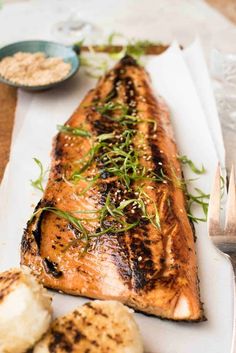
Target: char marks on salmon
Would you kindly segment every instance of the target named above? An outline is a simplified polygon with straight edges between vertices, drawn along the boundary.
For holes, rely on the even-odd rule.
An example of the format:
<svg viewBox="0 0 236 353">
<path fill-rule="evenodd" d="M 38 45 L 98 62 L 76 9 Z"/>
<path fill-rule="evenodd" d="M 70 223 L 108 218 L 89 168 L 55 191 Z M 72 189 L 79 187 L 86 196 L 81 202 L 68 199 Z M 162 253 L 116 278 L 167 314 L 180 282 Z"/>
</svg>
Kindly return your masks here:
<svg viewBox="0 0 236 353">
<path fill-rule="evenodd" d="M 88 93 L 78 108 L 56 136 L 54 142 L 49 179 L 42 198 L 24 232 L 21 249 L 21 263 L 30 267 L 45 286 L 71 294 L 102 299 L 116 299 L 142 312 L 173 320 L 201 321 L 204 317 L 199 295 L 198 280 L 193 228 L 187 216 L 183 177 L 170 120 L 168 108 L 162 98 L 155 98 L 151 90 L 149 77 L 143 68 L 130 57 L 126 56 L 98 82 L 97 87 Z"/>
</svg>

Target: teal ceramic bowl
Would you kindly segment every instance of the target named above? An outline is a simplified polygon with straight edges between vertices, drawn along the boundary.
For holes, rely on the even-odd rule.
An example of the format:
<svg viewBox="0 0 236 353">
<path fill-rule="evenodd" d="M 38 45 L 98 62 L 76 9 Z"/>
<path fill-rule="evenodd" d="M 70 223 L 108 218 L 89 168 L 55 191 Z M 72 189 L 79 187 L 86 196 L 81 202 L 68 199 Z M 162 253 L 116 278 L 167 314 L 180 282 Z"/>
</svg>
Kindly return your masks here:
<svg viewBox="0 0 236 353">
<path fill-rule="evenodd" d="M 71 64 L 71 69 L 67 76 L 62 80 L 52 83 L 46 85 L 34 86 L 22 85 L 8 80 L 4 78 L 0 75 L 0 81 L 14 87 L 21 88 L 30 91 L 37 91 L 44 90 L 60 85 L 64 82 L 71 78 L 77 71 L 80 65 L 78 54 L 78 47 L 75 52 L 74 47 L 69 47 L 58 43 L 40 40 L 32 40 L 26 41 L 18 42 L 5 46 L 0 49 L 0 61 L 7 56 L 11 56 L 20 51 L 33 53 L 38 52 L 44 52 L 47 57 L 57 57 L 61 58 L 66 62 Z"/>
</svg>

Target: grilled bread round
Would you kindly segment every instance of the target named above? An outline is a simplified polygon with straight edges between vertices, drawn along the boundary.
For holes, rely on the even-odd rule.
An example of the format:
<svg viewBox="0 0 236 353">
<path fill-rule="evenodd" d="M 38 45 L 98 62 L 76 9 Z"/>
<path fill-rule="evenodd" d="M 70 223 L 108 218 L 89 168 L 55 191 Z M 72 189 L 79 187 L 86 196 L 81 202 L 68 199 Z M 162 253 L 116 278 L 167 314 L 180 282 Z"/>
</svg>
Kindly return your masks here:
<svg viewBox="0 0 236 353">
<path fill-rule="evenodd" d="M 120 303 L 115 301 L 100 301 L 96 300 L 85 304 L 67 315 L 56 319 L 51 325 L 50 329 L 39 343 L 35 347 L 33 353 L 65 353 L 69 352 L 78 353 L 143 353 L 143 347 L 141 337 L 137 325 L 134 320 L 131 310 Z"/>
<path fill-rule="evenodd" d="M 0 353 L 22 353 L 24 352 L 35 344 L 47 330 L 51 321 L 51 299 L 46 290 L 37 281 L 31 274 L 29 269 L 25 267 L 21 269 L 12 269 L 0 274 Z"/>
</svg>

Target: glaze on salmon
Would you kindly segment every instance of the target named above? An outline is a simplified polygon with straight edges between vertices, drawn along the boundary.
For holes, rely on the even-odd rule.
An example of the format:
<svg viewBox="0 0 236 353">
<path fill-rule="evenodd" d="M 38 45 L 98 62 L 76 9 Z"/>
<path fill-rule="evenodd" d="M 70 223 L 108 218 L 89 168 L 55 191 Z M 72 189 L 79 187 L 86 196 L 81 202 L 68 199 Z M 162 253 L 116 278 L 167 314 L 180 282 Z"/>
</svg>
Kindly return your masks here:
<svg viewBox="0 0 236 353">
<path fill-rule="evenodd" d="M 196 257 L 194 243 L 194 230 L 187 216 L 186 203 L 182 173 L 167 107 L 161 98 L 156 99 L 152 92 L 148 75 L 131 57 L 126 56 L 98 82 L 96 88 L 90 91 L 75 112 L 55 138 L 49 178 L 45 192 L 24 232 L 21 249 L 21 263 L 30 267 L 46 287 L 51 288 L 75 295 L 101 299 L 116 299 L 140 311 L 173 320 L 199 321 L 203 319 L 203 311 L 199 296 Z"/>
</svg>

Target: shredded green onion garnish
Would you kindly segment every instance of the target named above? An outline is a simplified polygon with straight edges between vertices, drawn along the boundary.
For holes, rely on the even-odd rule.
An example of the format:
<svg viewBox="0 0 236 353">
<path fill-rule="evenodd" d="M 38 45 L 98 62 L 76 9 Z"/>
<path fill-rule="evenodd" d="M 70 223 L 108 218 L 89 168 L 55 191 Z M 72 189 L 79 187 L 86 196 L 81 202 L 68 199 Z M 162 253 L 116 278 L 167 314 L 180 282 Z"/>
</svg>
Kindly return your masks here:
<svg viewBox="0 0 236 353">
<path fill-rule="evenodd" d="M 91 47 L 89 47 L 90 57 L 86 57 L 80 53 L 80 62 L 81 66 L 84 66 L 86 74 L 90 77 L 97 79 L 103 75 L 108 70 L 109 66 L 109 62 L 112 60 L 119 60 L 125 55 L 129 55 L 131 56 L 140 63 L 140 59 L 145 53 L 147 48 L 153 45 L 157 45 L 159 43 L 154 43 L 148 40 L 142 40 L 128 39 L 124 37 L 121 33 L 112 32 L 108 37 L 106 46 L 102 44 L 101 49 L 106 50 L 104 49 L 109 48 L 109 52 L 105 54 L 104 52 L 102 56 L 98 56 Z M 120 52 L 111 51 L 111 47 L 114 43 L 115 38 L 119 38 L 117 37 L 123 38 L 127 44 L 122 46 L 122 48 Z M 79 47 L 81 44 L 81 42 L 75 44 L 75 47 Z"/>
<path fill-rule="evenodd" d="M 153 124 L 153 132 L 158 128 L 155 119 L 142 119 L 140 113 L 134 108 L 131 115 L 129 105 L 107 100 L 95 103 L 90 107 L 101 115 L 103 119 L 107 119 L 114 128 L 112 132 L 108 131 L 95 137 L 91 136 L 90 132 L 80 126 L 72 127 L 68 125 L 58 126 L 58 130 L 62 133 L 88 138 L 91 147 L 79 160 L 75 162 L 68 178 L 63 176 L 64 180 L 74 185 L 81 180 L 87 183 L 79 195 L 86 194 L 91 188 L 99 186 L 105 179 L 112 178 L 121 186 L 118 192 L 122 191 L 122 199 L 116 199 L 109 190 L 106 194 L 102 204 L 95 210 L 83 210 L 67 211 L 48 206 L 40 208 L 33 214 L 32 219 L 43 212 L 52 212 L 57 216 L 66 220 L 77 230 L 75 234 L 80 245 L 82 244 L 83 252 L 87 250 L 91 239 L 106 234 L 118 234 L 133 229 L 144 222 L 153 225 L 159 230 L 161 229 L 160 215 L 155 200 L 150 197 L 142 181 L 148 180 L 154 183 L 166 183 L 184 189 L 188 200 L 188 217 L 196 222 L 205 221 L 207 216 L 209 195 L 196 188 L 194 194 L 187 192 L 186 182 L 176 174 L 175 169 L 170 167 L 169 172 L 161 166 L 155 171 L 143 165 L 141 161 L 144 157 L 149 160 L 152 156 L 147 156 L 141 148 L 134 148 L 134 138 L 138 138 L 136 124 Z M 189 166 L 195 174 L 202 174 L 206 171 L 204 167 L 199 168 L 186 156 L 178 157 L 182 164 Z M 149 43 L 145 42 L 138 42 L 136 48 L 127 45 L 127 52 L 133 53 L 138 58 Z M 40 169 L 40 177 L 31 183 L 43 192 L 42 180 L 44 174 L 41 162 L 34 158 Z M 198 218 L 193 215 L 192 209 L 194 205 L 201 206 L 205 218 Z M 92 231 L 90 221 L 98 224 Z M 96 162 L 96 170 L 93 167 Z M 150 189 L 154 187 L 149 185 Z"/>
<path fill-rule="evenodd" d="M 205 193 L 201 190 L 197 188 L 194 188 L 196 193 L 194 194 L 191 193 L 187 191 L 186 190 L 186 194 L 188 202 L 188 214 L 191 219 L 195 222 L 197 223 L 199 221 L 206 222 L 207 220 L 208 209 L 210 194 L 207 194 Z M 201 207 L 204 217 L 200 218 L 194 216 L 192 212 L 192 207 L 194 206 L 197 205 Z"/>
<path fill-rule="evenodd" d="M 87 131 L 81 128 L 77 127 L 73 127 L 66 125 L 58 125 L 57 128 L 60 132 L 68 134 L 71 134 L 76 136 L 87 137 L 91 137 L 91 134 Z"/>
<path fill-rule="evenodd" d="M 101 209 L 87 212 L 83 210 L 79 211 L 70 212 L 59 209 L 55 207 L 48 206 L 37 209 L 33 214 L 30 220 L 31 223 L 35 217 L 40 215 L 44 212 L 51 212 L 57 216 L 66 220 L 79 232 L 75 233 L 77 240 L 83 243 L 82 253 L 87 249 L 89 245 L 89 241 L 93 238 L 109 233 L 121 233 L 129 230 L 137 226 L 140 221 L 138 220 L 132 223 L 128 223 L 120 218 L 122 215 L 124 218 L 124 213 L 119 213 L 119 219 L 116 213 L 110 210 L 109 205 L 109 198 L 105 205 Z M 99 222 L 101 226 L 93 231 L 89 231 L 84 224 L 87 222 Z M 95 218 L 80 218 L 75 216 L 75 214 L 94 214 L 98 216 Z M 112 216 L 112 218 L 110 221 L 111 225 L 107 227 L 103 225 L 105 218 L 108 214 Z"/>
<path fill-rule="evenodd" d="M 44 190 L 43 184 L 43 180 L 45 175 L 45 172 L 42 164 L 40 160 L 36 158 L 33 158 L 33 159 L 39 168 L 39 175 L 37 179 L 33 180 L 31 180 L 31 185 L 35 188 L 43 192 Z"/>
<path fill-rule="evenodd" d="M 117 32 L 112 32 L 108 37 L 108 38 L 107 42 L 109 46 L 113 45 L 114 43 L 115 38 L 122 38 L 124 37 L 121 33 Z"/>
<path fill-rule="evenodd" d="M 206 170 L 204 166 L 202 164 L 201 168 L 196 167 L 196 166 L 193 162 L 193 161 L 189 159 L 186 155 L 182 155 L 184 156 L 179 156 L 178 158 L 181 162 L 184 165 L 188 165 L 192 171 L 196 174 L 200 175 L 206 173 Z"/>
<path fill-rule="evenodd" d="M 151 46 L 157 44 L 147 40 L 131 40 L 127 46 L 126 49 L 126 54 L 131 56 L 138 61 L 145 53 L 147 48 Z"/>
</svg>

